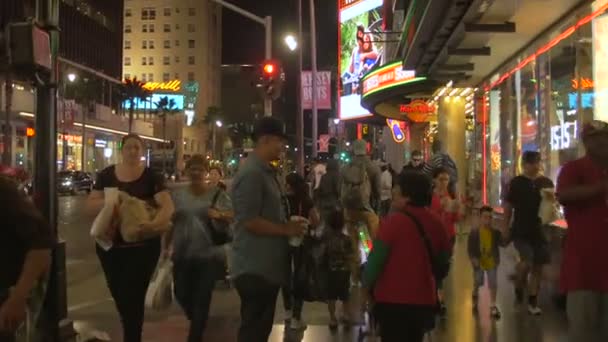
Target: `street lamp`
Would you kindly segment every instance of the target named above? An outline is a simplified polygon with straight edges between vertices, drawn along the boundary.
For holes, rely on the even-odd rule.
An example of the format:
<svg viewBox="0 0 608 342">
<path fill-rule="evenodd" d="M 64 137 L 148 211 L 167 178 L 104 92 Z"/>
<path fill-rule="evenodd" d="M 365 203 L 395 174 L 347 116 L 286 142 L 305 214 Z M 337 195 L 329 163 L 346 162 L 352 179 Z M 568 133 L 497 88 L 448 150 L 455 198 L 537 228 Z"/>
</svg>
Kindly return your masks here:
<svg viewBox="0 0 608 342">
<path fill-rule="evenodd" d="M 218 119 L 215 123 L 218 128 L 221 128 L 223 125 L 223 123 L 219 120 Z"/>
<path fill-rule="evenodd" d="M 75 73 L 69 73 L 67 76 L 68 80 L 73 83 L 76 80 L 77 76 Z"/>
<path fill-rule="evenodd" d="M 334 124 L 337 125 L 340 123 L 340 119 L 338 118 L 334 118 L 333 121 Z"/>
<path fill-rule="evenodd" d="M 298 45 L 298 43 L 296 39 L 293 35 L 289 34 L 284 39 L 285 44 L 286 44 L 290 51 L 294 51 L 297 49 Z"/>
</svg>

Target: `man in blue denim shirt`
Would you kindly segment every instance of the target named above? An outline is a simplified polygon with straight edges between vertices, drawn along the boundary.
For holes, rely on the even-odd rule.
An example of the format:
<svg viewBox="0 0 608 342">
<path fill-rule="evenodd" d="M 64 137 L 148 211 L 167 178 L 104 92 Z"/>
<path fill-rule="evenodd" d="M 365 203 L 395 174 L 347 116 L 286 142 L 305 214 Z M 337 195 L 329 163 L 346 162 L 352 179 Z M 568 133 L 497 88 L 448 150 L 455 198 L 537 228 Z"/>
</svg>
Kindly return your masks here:
<svg viewBox="0 0 608 342">
<path fill-rule="evenodd" d="M 256 146 L 233 180 L 232 189 L 232 196 L 236 222 L 232 261 L 232 276 L 235 280 L 235 285 L 241 299 L 241 325 L 238 336 L 238 342 L 266 342 L 272 329 L 277 296 L 280 287 L 288 281 L 288 237 L 303 235 L 305 227 L 298 224 L 289 222 L 286 216 L 287 210 L 286 204 L 276 172 L 269 162 L 279 159 L 285 143 L 286 138 L 283 132 L 281 121 L 271 118 L 262 118 L 256 124 L 253 136 Z"/>
</svg>

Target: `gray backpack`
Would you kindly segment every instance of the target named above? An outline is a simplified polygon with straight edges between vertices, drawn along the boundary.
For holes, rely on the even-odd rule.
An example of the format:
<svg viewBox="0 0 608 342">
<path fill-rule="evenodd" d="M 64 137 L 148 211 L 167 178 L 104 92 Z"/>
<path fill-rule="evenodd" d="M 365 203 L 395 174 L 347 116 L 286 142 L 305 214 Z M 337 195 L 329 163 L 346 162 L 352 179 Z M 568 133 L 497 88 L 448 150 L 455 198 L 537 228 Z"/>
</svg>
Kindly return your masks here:
<svg viewBox="0 0 608 342">
<path fill-rule="evenodd" d="M 371 186 L 369 177 L 366 168 L 364 164 L 357 164 L 351 163 L 343 169 L 342 176 L 341 197 L 343 206 L 348 209 L 363 209 L 366 203 L 368 203 L 371 195 Z"/>
</svg>

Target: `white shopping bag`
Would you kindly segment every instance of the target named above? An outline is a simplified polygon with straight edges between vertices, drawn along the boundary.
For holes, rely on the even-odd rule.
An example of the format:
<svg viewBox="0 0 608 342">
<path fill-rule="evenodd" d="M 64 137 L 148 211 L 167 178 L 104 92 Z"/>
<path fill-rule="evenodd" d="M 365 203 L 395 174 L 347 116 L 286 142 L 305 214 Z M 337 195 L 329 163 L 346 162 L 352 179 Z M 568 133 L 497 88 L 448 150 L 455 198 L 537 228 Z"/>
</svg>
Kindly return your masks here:
<svg viewBox="0 0 608 342">
<path fill-rule="evenodd" d="M 104 206 L 95 219 L 92 225 L 90 233 L 91 235 L 104 250 L 109 250 L 112 246 L 113 242 L 105 237 L 107 230 L 111 228 L 112 218 L 114 214 L 114 210 L 119 198 L 119 192 L 117 188 L 104 188 Z"/>
<path fill-rule="evenodd" d="M 173 282 L 172 271 L 173 263 L 168 259 L 164 259 L 159 262 L 155 276 L 149 286 L 146 294 L 145 303 L 146 308 L 158 311 L 164 311 L 169 309 L 173 301 Z"/>
</svg>

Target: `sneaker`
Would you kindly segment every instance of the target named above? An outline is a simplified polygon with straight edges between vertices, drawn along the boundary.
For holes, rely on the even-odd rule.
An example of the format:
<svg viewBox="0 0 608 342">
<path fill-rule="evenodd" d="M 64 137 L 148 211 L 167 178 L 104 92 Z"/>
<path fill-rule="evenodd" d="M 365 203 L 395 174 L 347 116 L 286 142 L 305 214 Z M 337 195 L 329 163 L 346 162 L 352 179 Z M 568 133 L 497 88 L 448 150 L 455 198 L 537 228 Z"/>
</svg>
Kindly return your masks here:
<svg viewBox="0 0 608 342">
<path fill-rule="evenodd" d="M 535 316 L 539 316 L 542 314 L 542 310 L 540 307 L 531 305 L 528 305 L 528 313 Z"/>
<path fill-rule="evenodd" d="M 289 327 L 293 330 L 305 330 L 307 327 L 308 326 L 299 319 L 293 318 L 292 317 Z"/>
<path fill-rule="evenodd" d="M 492 306 L 490 311 L 490 315 L 493 319 L 498 320 L 501 318 L 501 313 L 499 309 L 495 306 Z"/>
</svg>

